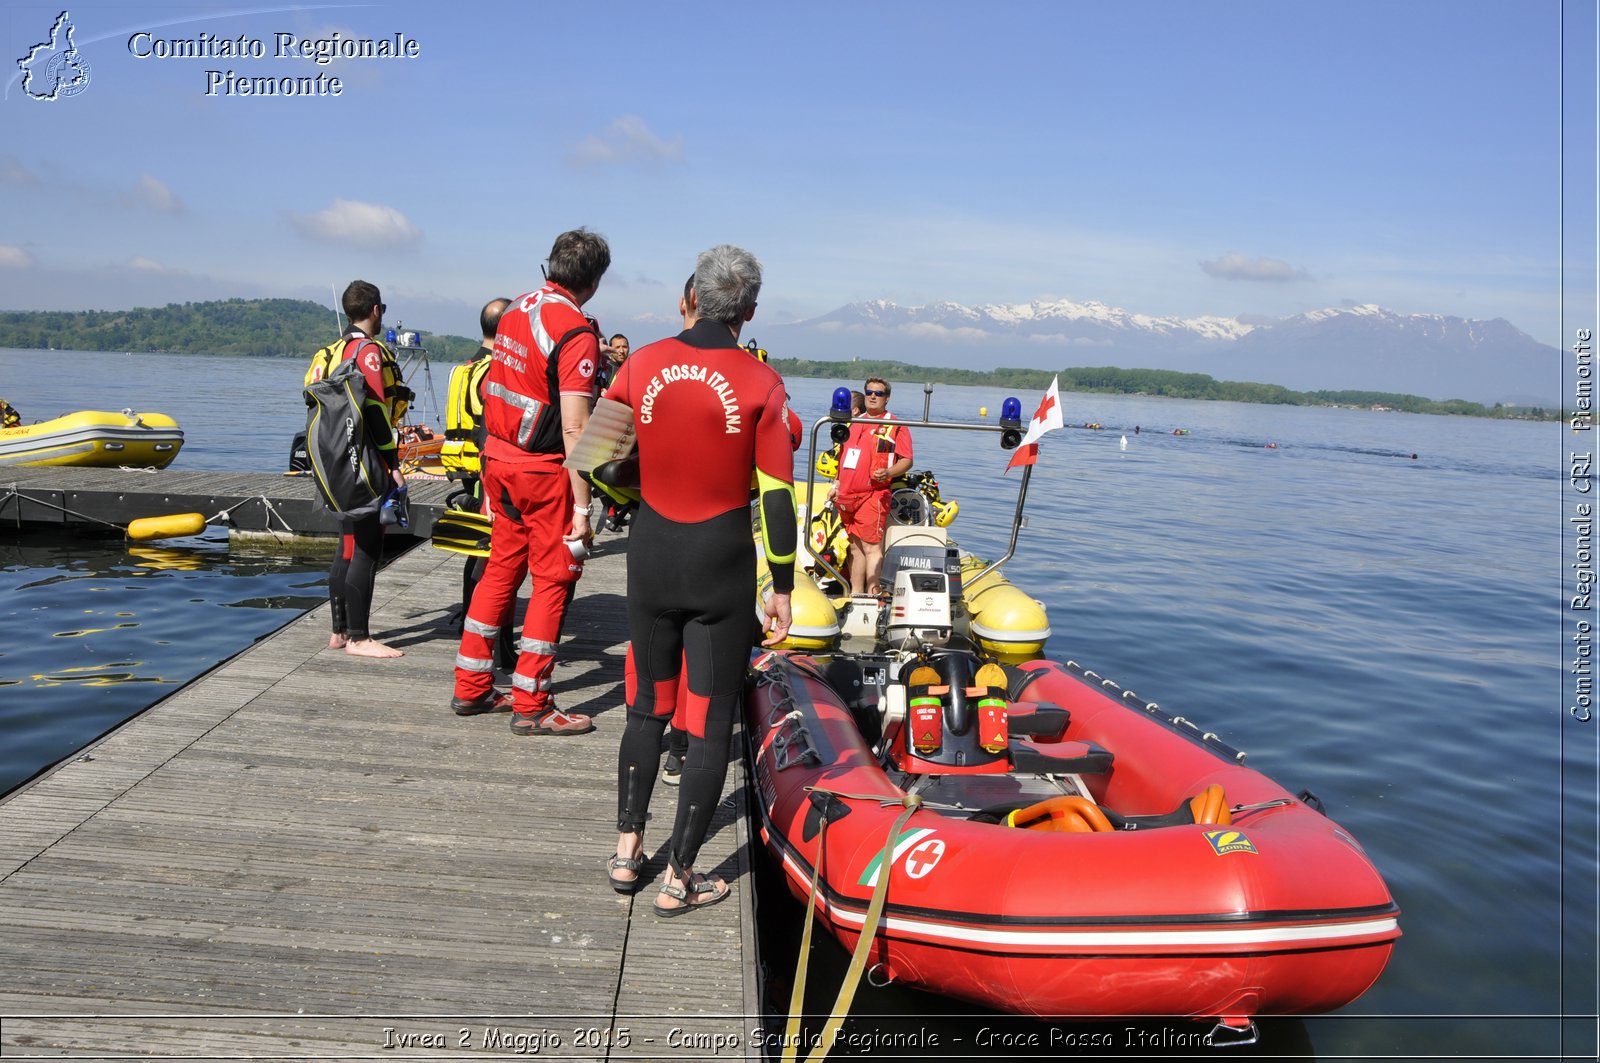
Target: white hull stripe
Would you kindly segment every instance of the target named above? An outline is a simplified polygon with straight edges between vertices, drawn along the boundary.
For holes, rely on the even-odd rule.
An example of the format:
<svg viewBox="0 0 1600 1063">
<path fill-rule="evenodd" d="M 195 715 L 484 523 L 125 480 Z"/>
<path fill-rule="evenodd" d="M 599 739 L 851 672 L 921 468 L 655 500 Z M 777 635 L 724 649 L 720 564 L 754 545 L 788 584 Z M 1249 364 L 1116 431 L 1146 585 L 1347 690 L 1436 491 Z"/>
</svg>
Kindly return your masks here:
<svg viewBox="0 0 1600 1063">
<path fill-rule="evenodd" d="M 1053 634 L 1049 627 L 1033 630 L 1018 630 L 993 628 L 974 622 L 969 625 L 973 633 L 987 640 L 1005 643 L 1026 643 L 1046 641 Z"/>
<path fill-rule="evenodd" d="M 1198 946 L 1332 944 L 1360 937 L 1398 934 L 1398 921 L 1390 915 L 1351 922 L 1250 927 L 1142 930 L 1062 929 L 1011 929 L 974 927 L 885 914 L 879 924 L 884 929 L 957 945 L 1035 946 L 1179 948 L 1191 950 Z M 858 928 L 864 925 L 864 913 L 828 904 L 829 915 L 837 922 Z M 784 864 L 806 885 L 810 878 L 792 858 L 785 853 Z"/>
</svg>

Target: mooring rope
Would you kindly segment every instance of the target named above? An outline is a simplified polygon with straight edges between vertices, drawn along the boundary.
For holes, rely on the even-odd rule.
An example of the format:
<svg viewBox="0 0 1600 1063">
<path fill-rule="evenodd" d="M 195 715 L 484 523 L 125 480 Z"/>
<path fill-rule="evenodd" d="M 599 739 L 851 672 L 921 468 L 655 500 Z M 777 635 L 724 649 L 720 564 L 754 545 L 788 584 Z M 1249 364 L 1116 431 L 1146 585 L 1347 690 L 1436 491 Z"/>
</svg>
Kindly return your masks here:
<svg viewBox="0 0 1600 1063">
<path fill-rule="evenodd" d="M 889 828 L 880 862 L 879 874 L 856 945 L 832 1009 L 815 1045 L 806 1057 L 805 1063 L 820 1063 L 831 1051 L 833 1041 L 847 1016 L 866 964 L 885 905 L 896 841 L 912 814 L 922 807 L 922 798 L 912 793 L 895 799 L 879 795 L 847 794 L 807 787 L 809 792 L 826 794 L 829 798 L 874 801 L 883 806 L 899 804 L 905 808 Z M 799 1046 L 799 1028 L 803 1007 L 810 948 L 829 817 L 826 805 L 821 811 L 817 853 L 807 904 L 807 913 L 791 997 L 788 1022 L 784 1042 L 783 1063 L 795 1063 Z"/>
</svg>

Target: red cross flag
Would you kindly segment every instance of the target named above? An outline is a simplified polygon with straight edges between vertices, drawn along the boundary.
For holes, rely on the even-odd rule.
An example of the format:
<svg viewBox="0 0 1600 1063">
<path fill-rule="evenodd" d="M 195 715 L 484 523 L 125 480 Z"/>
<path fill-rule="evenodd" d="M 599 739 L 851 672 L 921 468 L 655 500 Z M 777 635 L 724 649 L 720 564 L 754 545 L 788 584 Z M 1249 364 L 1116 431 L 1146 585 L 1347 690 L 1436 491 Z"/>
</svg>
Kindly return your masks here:
<svg viewBox="0 0 1600 1063">
<path fill-rule="evenodd" d="M 1029 425 L 1027 430 L 1007 466 L 1007 470 L 1020 466 L 1032 465 L 1036 462 L 1038 450 L 1037 441 L 1046 432 L 1062 428 L 1064 424 L 1059 399 L 1057 376 L 1052 381 Z"/>
</svg>

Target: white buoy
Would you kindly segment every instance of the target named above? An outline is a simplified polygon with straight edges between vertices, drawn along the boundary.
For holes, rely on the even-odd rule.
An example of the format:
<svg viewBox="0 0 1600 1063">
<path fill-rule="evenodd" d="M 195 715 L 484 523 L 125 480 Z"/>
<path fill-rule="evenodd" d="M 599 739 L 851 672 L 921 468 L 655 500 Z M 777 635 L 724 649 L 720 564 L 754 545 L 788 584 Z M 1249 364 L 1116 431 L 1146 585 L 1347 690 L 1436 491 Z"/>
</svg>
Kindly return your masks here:
<svg viewBox="0 0 1600 1063">
<path fill-rule="evenodd" d="M 1120 449 L 1125 451 L 1128 447 L 1128 442 L 1127 438 L 1124 434 L 1120 440 Z"/>
</svg>

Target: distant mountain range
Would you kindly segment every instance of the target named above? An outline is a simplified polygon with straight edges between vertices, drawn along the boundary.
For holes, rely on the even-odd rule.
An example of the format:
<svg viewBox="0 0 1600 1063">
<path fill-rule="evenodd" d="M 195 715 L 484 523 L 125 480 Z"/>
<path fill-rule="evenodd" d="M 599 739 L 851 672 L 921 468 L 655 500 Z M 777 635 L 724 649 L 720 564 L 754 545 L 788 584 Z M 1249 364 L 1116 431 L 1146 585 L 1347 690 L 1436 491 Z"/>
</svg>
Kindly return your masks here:
<svg viewBox="0 0 1600 1063">
<path fill-rule="evenodd" d="M 1051 301 L 971 307 L 948 302 L 910 308 L 880 300 L 851 304 L 818 318 L 784 325 L 753 326 L 764 346 L 786 357 L 845 359 L 853 356 L 900 360 L 928 365 L 1046 368 L 1098 365 L 1205 373 L 1220 379 L 1276 384 L 1302 391 L 1359 389 L 1513 405 L 1560 405 L 1562 352 L 1529 336 L 1502 319 L 1482 321 L 1438 315 L 1401 315 L 1372 304 L 1320 310 L 1266 323 L 1216 316 L 1181 318 L 1144 315 L 1096 302 Z"/>
</svg>

